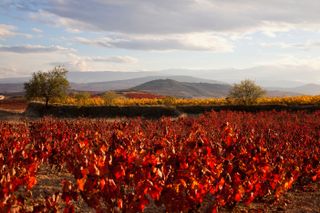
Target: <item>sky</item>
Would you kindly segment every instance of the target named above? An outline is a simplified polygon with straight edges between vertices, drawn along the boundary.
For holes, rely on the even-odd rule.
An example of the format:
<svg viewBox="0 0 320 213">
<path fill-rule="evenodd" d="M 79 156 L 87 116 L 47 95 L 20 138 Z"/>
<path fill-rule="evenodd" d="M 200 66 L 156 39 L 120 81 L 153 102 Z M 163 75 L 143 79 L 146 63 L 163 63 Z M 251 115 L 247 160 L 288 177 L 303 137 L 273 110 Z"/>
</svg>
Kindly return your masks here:
<svg viewBox="0 0 320 213">
<path fill-rule="evenodd" d="M 257 67 L 266 67 L 270 69 L 267 73 L 281 71 L 283 76 L 288 76 L 296 80 L 306 77 L 310 80 L 320 83 L 320 1 L 315 0 L 166 0 L 29 0 L 0 0 L 0 78 L 22 76 L 26 76 L 38 70 L 49 70 L 58 65 L 63 65 L 70 71 L 152 71 L 171 69 L 207 70 L 236 69 L 253 69 Z"/>
</svg>

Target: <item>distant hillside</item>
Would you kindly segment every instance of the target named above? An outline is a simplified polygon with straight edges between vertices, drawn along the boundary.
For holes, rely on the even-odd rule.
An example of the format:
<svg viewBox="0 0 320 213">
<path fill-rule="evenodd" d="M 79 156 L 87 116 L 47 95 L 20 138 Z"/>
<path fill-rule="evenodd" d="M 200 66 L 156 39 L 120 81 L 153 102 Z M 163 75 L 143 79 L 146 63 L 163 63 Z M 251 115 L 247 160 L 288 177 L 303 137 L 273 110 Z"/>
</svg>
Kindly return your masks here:
<svg viewBox="0 0 320 213">
<path fill-rule="evenodd" d="M 268 65 L 266 66 L 257 66 L 243 69 L 239 68 L 213 69 L 170 69 L 160 71 L 164 74 L 179 75 L 187 75 L 194 76 L 222 81 L 228 83 L 235 83 L 245 79 L 249 79 L 253 80 L 258 84 L 264 87 L 278 87 L 289 88 L 298 87 L 303 85 L 307 83 L 315 83 L 319 80 L 319 76 L 315 74 L 320 72 L 318 69 L 309 68 L 305 66 L 295 66 L 285 65 L 281 66 L 277 65 L 276 66 Z"/>
<path fill-rule="evenodd" d="M 223 82 L 187 76 L 180 75 L 178 76 L 152 76 L 122 80 L 101 82 L 81 83 L 71 83 L 71 91 L 85 91 L 99 93 L 111 90 L 125 90 L 133 88 L 136 90 L 140 90 L 167 96 L 188 97 L 222 97 L 227 95 L 231 86 Z M 320 95 L 320 85 L 316 84 L 308 84 L 299 87 L 291 88 L 266 88 L 267 92 L 267 96 L 276 97 L 306 95 Z M 11 83 L 4 83 L 0 81 L 0 93 L 11 94 L 23 94 L 23 87 L 22 78 L 16 82 L 18 83 L 12 83 L 13 79 L 7 79 L 7 81 Z M 158 80 L 160 79 L 167 79 L 165 80 Z"/>
<path fill-rule="evenodd" d="M 126 80 L 136 78 L 141 78 L 151 76 L 169 76 L 169 74 L 162 74 L 161 72 L 143 71 L 130 72 L 110 71 L 88 71 L 78 72 L 72 71 L 74 72 L 68 72 L 67 74 L 67 78 L 70 82 L 79 83 L 105 82 L 109 81 L 113 81 Z M 27 81 L 31 78 L 31 73 L 29 77 L 24 77 L 0 78 L 0 83 L 23 83 Z"/>
<path fill-rule="evenodd" d="M 169 76 L 158 72 L 145 71 L 129 72 L 108 71 L 87 71 L 85 72 L 68 72 L 67 77 L 70 82 L 79 83 L 83 83 L 102 82 L 113 81 L 126 80 L 136 78 L 141 78 L 151 76 Z"/>
<path fill-rule="evenodd" d="M 289 93 L 290 93 L 298 95 L 320 95 L 320 85 L 318 84 L 306 84 L 301 86 L 288 88 L 276 87 L 272 87 L 266 89 L 276 91 L 280 92 Z"/>
<path fill-rule="evenodd" d="M 205 83 L 211 83 L 216 84 L 214 83 L 224 84 L 221 82 L 217 81 L 198 78 L 193 77 L 189 76 L 148 76 L 150 77 L 135 78 L 126 80 L 110 81 L 104 82 L 82 83 L 72 83 L 71 85 L 72 89 L 82 91 L 97 91 L 118 90 L 122 90 L 131 88 L 150 81 L 169 78 L 180 82 Z"/>
<path fill-rule="evenodd" d="M 24 84 L 22 83 L 0 83 L 0 93 L 5 93 L 3 94 L 10 93 L 20 93 L 24 91 Z"/>
<path fill-rule="evenodd" d="M 320 95 L 320 85 L 318 84 L 308 84 L 298 87 L 292 89 L 291 91 L 297 92 L 305 94 L 314 95 Z"/>
<path fill-rule="evenodd" d="M 0 84 L 13 84 L 24 83 L 28 81 L 31 77 L 18 77 L 14 78 L 1 78 L 0 80 Z"/>
<path fill-rule="evenodd" d="M 277 87 L 288 88 L 300 87 L 308 83 L 317 83 L 319 80 L 315 74 L 320 72 L 317 70 L 303 66 L 257 66 L 255 67 L 240 69 L 235 68 L 225 69 L 217 69 L 213 70 L 209 69 L 173 69 L 153 71 L 128 71 L 124 72 L 120 71 L 72 71 L 68 72 L 67 77 L 70 82 L 79 83 L 106 82 L 124 80 L 154 76 L 162 76 L 162 78 L 167 78 L 167 76 L 194 76 L 199 78 L 216 80 L 228 83 L 234 83 L 239 82 L 244 79 L 252 79 L 258 84 L 264 87 L 275 88 Z M 31 73 L 29 77 L 8 78 L 0 79 L 0 83 L 21 83 L 31 78 Z M 175 79 L 182 82 L 187 82 L 187 81 L 180 79 Z M 149 80 L 155 80 L 154 78 Z"/>
<path fill-rule="evenodd" d="M 230 85 L 226 84 L 195 83 L 184 82 L 180 82 L 175 80 L 169 79 L 162 79 L 158 80 L 154 80 L 140 85 L 132 88 L 134 90 L 143 91 L 166 96 L 182 97 L 186 98 L 215 97 L 225 97 L 228 93 L 231 87 Z"/>
<path fill-rule="evenodd" d="M 293 96 L 299 96 L 303 95 L 302 93 L 294 92 L 283 91 L 275 90 L 267 90 L 267 92 L 266 96 L 271 97 L 278 97 Z"/>
</svg>

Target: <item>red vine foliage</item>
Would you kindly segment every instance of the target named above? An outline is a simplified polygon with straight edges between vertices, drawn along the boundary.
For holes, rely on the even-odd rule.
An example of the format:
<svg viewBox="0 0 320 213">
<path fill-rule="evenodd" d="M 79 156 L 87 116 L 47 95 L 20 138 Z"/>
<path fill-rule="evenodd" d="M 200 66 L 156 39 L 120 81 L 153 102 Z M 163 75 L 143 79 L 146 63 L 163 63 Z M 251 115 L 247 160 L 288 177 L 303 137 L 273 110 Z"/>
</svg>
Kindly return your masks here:
<svg viewBox="0 0 320 213">
<path fill-rule="evenodd" d="M 66 203 L 65 212 L 74 212 L 73 202 L 81 196 L 88 204 L 98 212 L 108 212 L 116 209 L 125 212 L 143 211 L 152 200 L 159 206 L 164 205 L 167 212 L 198 210 L 205 203 L 208 210 L 215 211 L 224 206 L 233 206 L 240 202 L 248 204 L 266 195 L 271 196 L 276 200 L 286 191 L 296 185 L 304 185 L 320 179 L 320 112 L 262 112 L 258 113 L 224 112 L 209 112 L 197 118 L 180 118 L 176 120 L 165 118 L 155 121 L 140 119 L 110 122 L 103 120 L 80 119 L 76 120 L 63 120 L 48 118 L 23 124 L 12 124 L 0 121 L 0 208 L 8 212 L 15 206 L 20 206 L 21 211 L 25 210 L 24 198 L 16 193 L 19 188 L 23 187 L 28 191 L 37 183 L 36 174 L 38 167 L 44 162 L 60 167 L 65 167 L 75 178 L 77 182 L 64 181 L 61 198 Z M 46 203 L 37 206 L 36 210 L 41 211 L 56 208 L 59 194 L 47 198 Z"/>
</svg>

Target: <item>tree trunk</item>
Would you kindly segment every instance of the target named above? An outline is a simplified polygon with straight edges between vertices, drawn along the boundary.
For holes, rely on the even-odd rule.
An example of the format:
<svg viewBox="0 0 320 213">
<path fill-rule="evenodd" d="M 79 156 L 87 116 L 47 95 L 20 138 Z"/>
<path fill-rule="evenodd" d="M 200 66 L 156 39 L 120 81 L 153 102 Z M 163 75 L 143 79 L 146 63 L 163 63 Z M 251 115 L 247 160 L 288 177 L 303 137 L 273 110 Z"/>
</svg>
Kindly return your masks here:
<svg viewBox="0 0 320 213">
<path fill-rule="evenodd" d="M 48 108 L 49 98 L 46 98 L 46 102 L 45 107 Z"/>
</svg>

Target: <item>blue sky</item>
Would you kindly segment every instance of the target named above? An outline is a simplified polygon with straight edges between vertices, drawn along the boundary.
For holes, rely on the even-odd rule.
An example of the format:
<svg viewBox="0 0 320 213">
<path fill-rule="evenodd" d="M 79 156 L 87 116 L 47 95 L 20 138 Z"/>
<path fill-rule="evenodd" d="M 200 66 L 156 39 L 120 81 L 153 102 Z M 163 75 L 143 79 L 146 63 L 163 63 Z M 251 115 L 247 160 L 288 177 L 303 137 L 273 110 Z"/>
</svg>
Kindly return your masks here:
<svg viewBox="0 0 320 213">
<path fill-rule="evenodd" d="M 261 0 L 257 1 L 249 0 L 160 0 L 44 0 L 0 0 L 0 78 L 30 75 L 34 71 L 51 69 L 55 65 L 63 64 L 71 71 L 130 71 L 174 69 L 215 70 L 234 68 L 245 70 L 257 67 L 268 67 L 271 76 L 280 69 L 283 73 L 277 77 L 289 76 L 290 80 L 300 80 L 320 82 L 320 15 L 319 11 L 320 1 L 312 0 L 299 1 L 295 0 Z M 266 75 L 265 71 L 256 70 L 255 76 Z"/>
</svg>

